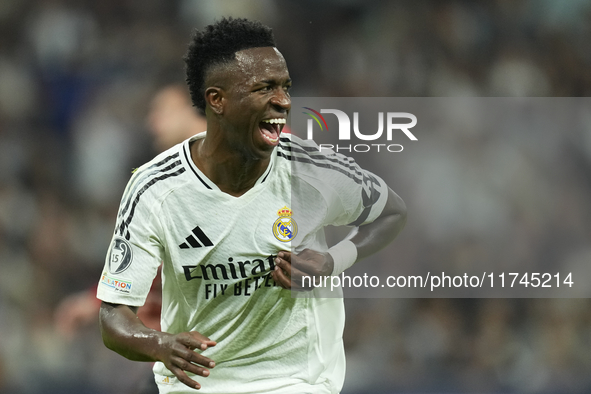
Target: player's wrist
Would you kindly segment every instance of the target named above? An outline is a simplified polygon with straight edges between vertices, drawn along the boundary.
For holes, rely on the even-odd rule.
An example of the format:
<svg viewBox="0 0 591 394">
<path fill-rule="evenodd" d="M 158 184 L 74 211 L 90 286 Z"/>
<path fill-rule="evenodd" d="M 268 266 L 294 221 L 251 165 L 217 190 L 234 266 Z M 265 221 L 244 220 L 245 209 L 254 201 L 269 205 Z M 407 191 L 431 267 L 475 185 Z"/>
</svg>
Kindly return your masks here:
<svg viewBox="0 0 591 394">
<path fill-rule="evenodd" d="M 328 252 L 331 256 L 333 258 L 334 266 L 332 274 L 334 276 L 339 275 L 356 262 L 358 255 L 357 248 L 353 242 L 347 239 L 340 242 L 328 249 Z"/>
</svg>

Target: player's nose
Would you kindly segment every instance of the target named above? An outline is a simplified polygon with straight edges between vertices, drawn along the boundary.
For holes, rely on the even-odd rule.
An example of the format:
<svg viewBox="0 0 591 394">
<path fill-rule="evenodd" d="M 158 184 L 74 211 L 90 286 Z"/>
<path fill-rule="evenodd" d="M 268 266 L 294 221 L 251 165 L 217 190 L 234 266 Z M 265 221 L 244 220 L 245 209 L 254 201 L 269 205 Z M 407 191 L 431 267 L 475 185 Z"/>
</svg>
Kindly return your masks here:
<svg viewBox="0 0 591 394">
<path fill-rule="evenodd" d="M 288 92 L 282 89 L 277 89 L 275 94 L 271 98 L 270 103 L 280 112 L 284 113 L 288 112 L 291 108 L 291 99 Z"/>
</svg>

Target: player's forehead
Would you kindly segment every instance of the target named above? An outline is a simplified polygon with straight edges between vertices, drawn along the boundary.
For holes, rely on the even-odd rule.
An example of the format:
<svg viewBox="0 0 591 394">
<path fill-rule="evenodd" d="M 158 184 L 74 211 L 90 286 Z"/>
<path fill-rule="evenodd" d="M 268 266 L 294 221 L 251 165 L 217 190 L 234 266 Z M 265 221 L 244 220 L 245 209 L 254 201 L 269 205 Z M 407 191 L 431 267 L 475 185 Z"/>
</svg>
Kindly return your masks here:
<svg viewBox="0 0 591 394">
<path fill-rule="evenodd" d="M 274 47 L 259 47 L 246 49 L 236 52 L 235 58 L 236 60 L 236 66 L 235 70 L 239 76 L 248 81 L 256 83 L 262 80 L 271 79 L 288 79 L 289 75 L 286 62 L 281 53 Z"/>
</svg>

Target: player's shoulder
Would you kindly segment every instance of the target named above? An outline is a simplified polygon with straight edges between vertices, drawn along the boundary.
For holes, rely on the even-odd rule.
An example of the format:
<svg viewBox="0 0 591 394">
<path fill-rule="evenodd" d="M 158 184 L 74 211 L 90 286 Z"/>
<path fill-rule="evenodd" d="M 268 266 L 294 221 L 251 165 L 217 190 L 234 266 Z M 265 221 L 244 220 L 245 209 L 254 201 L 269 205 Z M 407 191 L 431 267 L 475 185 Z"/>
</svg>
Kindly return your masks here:
<svg viewBox="0 0 591 394">
<path fill-rule="evenodd" d="M 280 143 L 278 146 L 277 155 L 284 160 L 291 162 L 292 165 L 296 163 L 299 165 L 314 165 L 322 167 L 322 163 L 334 159 L 334 152 L 330 150 L 322 149 L 312 140 L 305 140 L 293 134 L 281 134 Z"/>
<path fill-rule="evenodd" d="M 162 152 L 149 161 L 139 167 L 132 170 L 132 174 L 125 194 L 131 194 L 135 195 L 148 193 L 154 197 L 164 194 L 169 190 L 178 186 L 179 182 L 182 182 L 182 176 L 186 171 L 186 167 L 183 161 L 183 143 L 171 147 L 167 150 Z"/>
<path fill-rule="evenodd" d="M 318 177 L 322 179 L 335 178 L 343 177 L 358 181 L 362 178 L 362 171 L 352 158 L 333 151 L 334 150 L 321 147 L 312 140 L 305 140 L 293 134 L 282 134 L 278 148 L 277 154 L 282 160 L 290 163 L 293 175 L 305 175 L 311 177 Z"/>
<path fill-rule="evenodd" d="M 317 144 L 312 140 L 305 140 L 291 133 L 282 133 L 280 137 L 280 142 L 279 146 L 278 146 L 280 150 L 289 152 L 294 150 L 297 152 L 305 151 L 312 155 L 322 154 L 322 152 Z"/>
<path fill-rule="evenodd" d="M 142 171 L 151 167 L 159 166 L 174 159 L 179 157 L 182 153 L 182 142 L 169 148 L 159 153 L 150 160 L 146 162 L 136 169 L 133 170 L 134 174 Z"/>
<path fill-rule="evenodd" d="M 160 174 L 165 173 L 182 166 L 181 158 L 182 154 L 182 144 L 178 144 L 160 153 L 150 160 L 139 167 L 132 170 L 132 180 L 146 176 L 151 177 L 156 177 Z"/>
</svg>

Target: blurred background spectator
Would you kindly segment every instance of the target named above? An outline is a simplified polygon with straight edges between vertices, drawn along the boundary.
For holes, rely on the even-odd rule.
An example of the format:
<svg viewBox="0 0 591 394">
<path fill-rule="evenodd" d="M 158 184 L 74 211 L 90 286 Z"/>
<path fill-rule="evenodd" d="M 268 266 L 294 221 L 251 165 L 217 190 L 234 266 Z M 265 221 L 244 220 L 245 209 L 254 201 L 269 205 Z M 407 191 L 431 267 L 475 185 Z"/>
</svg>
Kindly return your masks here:
<svg viewBox="0 0 591 394">
<path fill-rule="evenodd" d="M 65 298 L 97 284 L 112 231 L 120 196 L 131 171 L 170 143 L 149 134 L 161 121 L 157 114 L 148 116 L 151 101 L 162 86 L 184 83 L 182 59 L 191 31 L 225 15 L 259 19 L 273 28 L 294 80 L 293 96 L 383 96 L 418 97 L 441 96 L 588 96 L 591 92 L 591 3 L 583 0 L 397 1 L 375 0 L 150 0 L 144 1 L 2 0 L 0 12 L 0 393 L 132 394 L 146 369 L 105 349 L 95 324 L 80 327 L 74 335 L 65 335 L 54 322 L 58 306 Z M 404 156 L 384 177 L 409 205 L 409 225 L 391 249 L 375 257 L 375 264 L 387 267 L 395 253 L 397 261 L 419 266 L 433 260 L 466 264 L 506 260 L 508 267 L 525 267 L 533 260 L 568 266 L 588 264 L 591 259 L 591 117 L 588 106 L 580 106 L 582 123 L 569 127 L 538 129 L 526 124 L 508 147 L 493 129 L 474 128 L 469 117 L 461 124 L 430 131 L 434 148 L 420 157 Z M 343 393 L 458 392 L 582 393 L 591 391 L 591 301 L 584 299 L 349 299 L 345 338 L 348 356 L 348 376 Z M 440 193 L 441 206 L 429 205 L 429 193 Z M 454 174 L 444 185 L 440 174 Z"/>
</svg>

